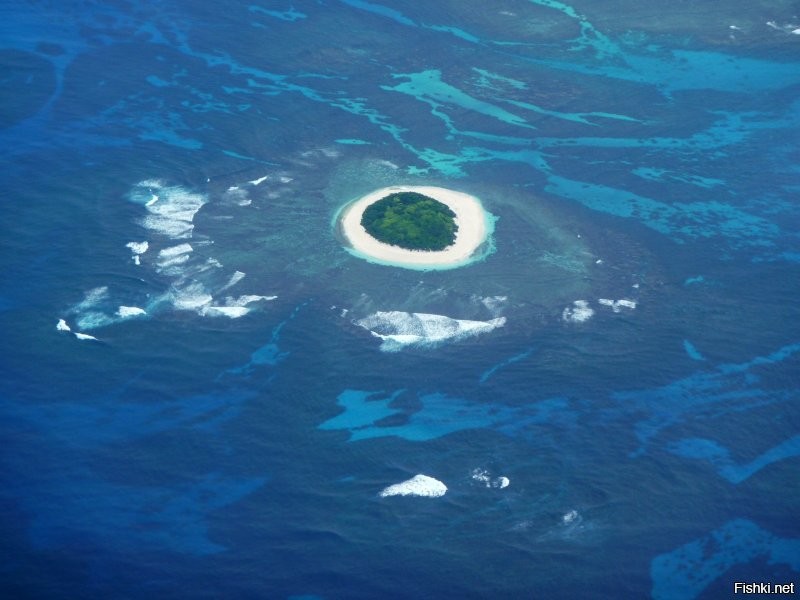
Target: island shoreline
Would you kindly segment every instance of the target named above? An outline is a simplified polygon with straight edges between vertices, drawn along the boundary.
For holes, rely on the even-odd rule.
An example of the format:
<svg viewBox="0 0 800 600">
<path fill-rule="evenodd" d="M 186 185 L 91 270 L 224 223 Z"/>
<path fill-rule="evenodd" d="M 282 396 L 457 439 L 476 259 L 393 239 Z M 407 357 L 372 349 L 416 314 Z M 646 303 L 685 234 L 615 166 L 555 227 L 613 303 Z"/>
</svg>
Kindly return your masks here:
<svg viewBox="0 0 800 600">
<path fill-rule="evenodd" d="M 342 237 L 351 253 L 372 262 L 415 269 L 442 269 L 460 267 L 471 261 L 486 244 L 491 231 L 490 215 L 486 212 L 478 198 L 465 193 L 434 186 L 396 185 L 375 190 L 344 206 L 337 216 L 336 230 Z M 455 213 L 455 221 L 458 226 L 454 242 L 443 250 L 431 251 L 406 249 L 384 243 L 371 236 L 361 224 L 363 213 L 369 206 L 391 194 L 399 192 L 416 192 L 442 203 Z"/>
</svg>

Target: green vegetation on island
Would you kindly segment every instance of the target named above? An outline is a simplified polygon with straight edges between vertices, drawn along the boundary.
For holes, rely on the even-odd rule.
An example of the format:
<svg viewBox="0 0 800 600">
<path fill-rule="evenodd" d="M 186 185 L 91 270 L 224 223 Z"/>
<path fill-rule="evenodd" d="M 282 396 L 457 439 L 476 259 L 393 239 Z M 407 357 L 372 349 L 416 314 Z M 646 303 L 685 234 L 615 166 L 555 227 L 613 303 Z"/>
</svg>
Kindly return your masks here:
<svg viewBox="0 0 800 600">
<path fill-rule="evenodd" d="M 413 192 L 400 192 L 391 194 L 369 206 L 362 215 L 361 224 L 370 235 L 382 242 L 407 249 L 431 251 L 441 250 L 453 244 L 458 227 L 455 221 L 456 214 L 444 204 L 421 194 Z"/>
</svg>

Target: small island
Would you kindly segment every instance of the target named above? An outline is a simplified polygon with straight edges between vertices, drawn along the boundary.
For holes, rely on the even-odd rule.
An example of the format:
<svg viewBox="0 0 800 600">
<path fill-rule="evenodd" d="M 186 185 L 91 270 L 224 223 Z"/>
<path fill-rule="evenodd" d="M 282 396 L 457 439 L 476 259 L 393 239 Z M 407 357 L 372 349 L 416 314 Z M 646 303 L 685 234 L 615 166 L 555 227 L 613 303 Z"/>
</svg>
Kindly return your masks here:
<svg viewBox="0 0 800 600">
<path fill-rule="evenodd" d="M 380 241 L 391 245 L 414 250 L 435 251 L 442 250 L 454 243 L 458 227 L 455 221 L 456 215 L 447 205 L 419 193 L 406 191 L 391 194 L 368 207 L 361 218 L 361 224 L 369 234 Z"/>
<path fill-rule="evenodd" d="M 420 270 L 456 268 L 481 259 L 491 253 L 493 249 L 490 238 L 495 220 L 483 207 L 478 199 L 465 193 L 434 186 L 403 186 L 380 188 L 342 207 L 334 216 L 334 225 L 345 243 L 346 249 L 352 254 L 374 263 Z"/>
</svg>

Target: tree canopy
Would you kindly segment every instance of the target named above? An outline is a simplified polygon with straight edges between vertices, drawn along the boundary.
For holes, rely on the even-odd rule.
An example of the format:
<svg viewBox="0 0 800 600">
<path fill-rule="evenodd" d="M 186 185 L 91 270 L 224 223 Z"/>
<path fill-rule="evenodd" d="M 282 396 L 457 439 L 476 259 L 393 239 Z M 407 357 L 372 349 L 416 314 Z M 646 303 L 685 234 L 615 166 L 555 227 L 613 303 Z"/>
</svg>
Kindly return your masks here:
<svg viewBox="0 0 800 600">
<path fill-rule="evenodd" d="M 455 221 L 456 214 L 444 204 L 421 194 L 414 192 L 400 192 L 391 194 L 369 206 L 362 215 L 361 223 L 370 235 L 382 242 L 408 249 L 429 251 L 442 250 L 454 242 L 458 227 Z"/>
</svg>

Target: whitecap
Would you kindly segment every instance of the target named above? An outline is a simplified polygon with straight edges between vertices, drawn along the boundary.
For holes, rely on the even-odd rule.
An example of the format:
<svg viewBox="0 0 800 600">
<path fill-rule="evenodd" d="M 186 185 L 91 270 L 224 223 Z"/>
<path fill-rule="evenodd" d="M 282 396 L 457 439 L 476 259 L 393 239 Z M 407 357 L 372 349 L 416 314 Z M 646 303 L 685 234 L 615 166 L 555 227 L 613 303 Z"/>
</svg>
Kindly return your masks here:
<svg viewBox="0 0 800 600">
<path fill-rule="evenodd" d="M 226 203 L 233 204 L 240 206 L 248 206 L 253 202 L 245 189 L 242 189 L 237 186 L 232 186 L 223 194 L 223 199 Z"/>
<path fill-rule="evenodd" d="M 483 484 L 486 488 L 503 489 L 510 485 L 510 479 L 504 476 L 496 477 L 492 477 L 489 471 L 479 468 L 477 468 L 472 471 L 471 476 L 473 480 Z"/>
<path fill-rule="evenodd" d="M 584 300 L 577 300 L 573 302 L 573 306 L 564 308 L 562 315 L 562 319 L 567 322 L 571 322 L 575 323 L 584 322 L 591 318 L 594 314 L 594 310 L 590 307 L 588 302 Z"/>
<path fill-rule="evenodd" d="M 109 325 L 115 322 L 114 318 L 109 316 L 104 313 L 97 311 L 89 311 L 80 315 L 77 319 L 77 325 L 82 329 L 95 329 Z"/>
<path fill-rule="evenodd" d="M 636 302 L 628 299 L 613 300 L 604 298 L 597 299 L 599 304 L 610 307 L 614 313 L 619 313 L 622 308 L 627 308 L 632 310 L 636 308 L 637 304 Z"/>
<path fill-rule="evenodd" d="M 128 247 L 134 255 L 140 255 L 144 253 L 149 249 L 149 244 L 147 240 L 142 242 L 128 242 L 126 245 L 127 249 Z"/>
<path fill-rule="evenodd" d="M 496 296 L 485 297 L 481 299 L 481 303 L 488 309 L 493 316 L 497 317 L 500 313 L 507 302 L 508 298 L 505 296 L 496 295 Z"/>
<path fill-rule="evenodd" d="M 159 253 L 159 259 L 169 259 L 175 257 L 179 255 L 185 254 L 193 251 L 193 247 L 188 243 L 183 243 L 178 245 L 162 249 Z"/>
<path fill-rule="evenodd" d="M 576 521 L 579 517 L 578 511 L 573 509 L 562 515 L 562 522 L 564 525 L 568 525 Z"/>
<path fill-rule="evenodd" d="M 73 333 L 77 339 L 81 340 L 100 341 L 96 337 L 91 335 L 78 332 Z"/>
<path fill-rule="evenodd" d="M 56 327 L 57 331 L 64 331 L 68 332 L 72 330 L 71 329 L 64 319 L 59 319 L 57 324 Z"/>
<path fill-rule="evenodd" d="M 225 305 L 229 307 L 242 307 L 255 302 L 264 301 L 270 301 L 276 299 L 278 296 L 249 295 L 242 295 L 237 298 L 231 297 L 227 297 L 225 300 Z"/>
<path fill-rule="evenodd" d="M 218 290 L 221 292 L 235 285 L 245 277 L 245 273 L 237 270 L 230 278 L 227 284 L 226 284 Z"/>
<path fill-rule="evenodd" d="M 117 315 L 121 318 L 128 318 L 147 314 L 145 310 L 139 307 L 131 306 L 124 306 L 120 305 L 117 311 Z"/>
<path fill-rule="evenodd" d="M 172 303 L 175 309 L 180 310 L 185 310 L 200 311 L 205 307 L 211 304 L 214 298 L 210 295 L 202 284 L 198 282 L 194 282 L 182 288 L 173 287 L 170 294 Z"/>
<path fill-rule="evenodd" d="M 442 315 L 419 313 L 410 313 L 398 311 L 379 311 L 354 323 L 369 331 L 374 336 L 383 340 L 380 349 L 387 352 L 399 351 L 408 346 L 415 345 L 436 345 L 450 341 L 455 341 L 489 332 L 506 324 L 505 316 L 485 321 L 460 320 Z"/>
<path fill-rule="evenodd" d="M 489 472 L 483 469 L 476 468 L 472 471 L 471 476 L 473 480 L 483 483 L 488 487 L 490 486 L 490 477 Z"/>
<path fill-rule="evenodd" d="M 447 491 L 446 485 L 442 482 L 436 479 L 422 474 L 418 474 L 412 478 L 403 482 L 388 486 L 379 493 L 379 497 L 402 496 L 433 497 L 439 497 L 444 496 Z"/>
<path fill-rule="evenodd" d="M 262 176 L 262 177 L 252 180 L 248 182 L 254 186 L 258 186 L 269 178 L 269 176 Z"/>
<path fill-rule="evenodd" d="M 194 216 L 206 202 L 206 197 L 201 194 L 189 191 L 179 186 L 165 186 L 162 182 L 154 180 L 147 180 L 139 183 L 130 191 L 129 198 L 133 201 L 143 205 L 149 213 L 141 219 L 141 223 L 144 227 L 153 231 L 174 239 L 187 238 L 192 235 Z"/>
<path fill-rule="evenodd" d="M 181 271 L 177 267 L 184 264 L 189 261 L 191 252 L 193 252 L 193 247 L 187 243 L 163 249 L 159 252 L 157 260 L 157 271 L 169 275 L 180 275 Z"/>
<path fill-rule="evenodd" d="M 108 298 L 108 286 L 101 286 L 92 289 L 86 292 L 83 300 L 79 304 L 74 307 L 74 311 L 81 311 L 92 307 L 98 304 Z"/>
<path fill-rule="evenodd" d="M 206 306 L 202 308 L 201 315 L 208 316 L 214 317 L 219 316 L 225 316 L 233 319 L 242 317 L 250 311 L 247 307 L 241 306 Z"/>
</svg>

